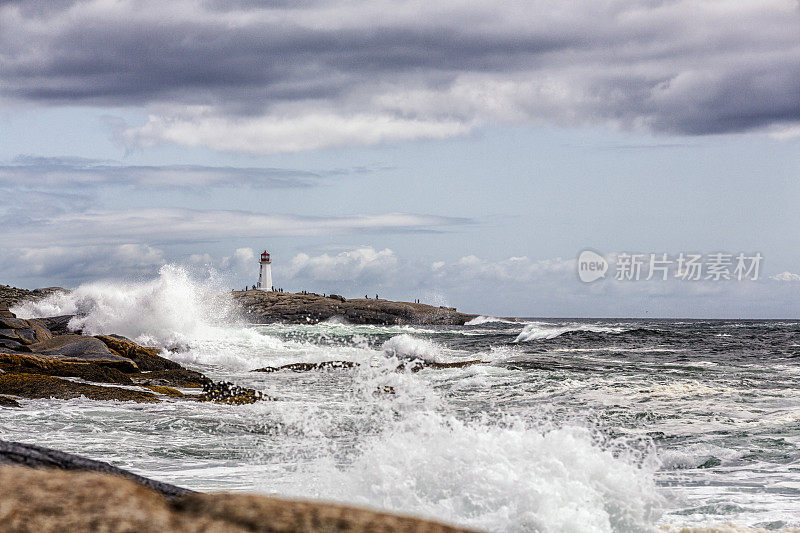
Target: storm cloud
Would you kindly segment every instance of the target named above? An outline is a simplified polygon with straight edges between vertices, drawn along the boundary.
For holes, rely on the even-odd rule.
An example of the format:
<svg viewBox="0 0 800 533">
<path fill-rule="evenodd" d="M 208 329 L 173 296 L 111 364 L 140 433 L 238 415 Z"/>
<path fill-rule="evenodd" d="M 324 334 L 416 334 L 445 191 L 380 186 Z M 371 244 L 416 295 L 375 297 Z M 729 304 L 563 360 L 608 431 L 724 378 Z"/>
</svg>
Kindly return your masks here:
<svg viewBox="0 0 800 533">
<path fill-rule="evenodd" d="M 0 93 L 5 99 L 51 105 L 145 107 L 150 115 L 144 123 L 127 125 L 118 132 L 119 139 L 136 147 L 168 142 L 250 153 L 294 152 L 322 147 L 461 135 L 484 125 L 540 123 L 571 125 L 601 125 L 679 135 L 699 135 L 762 130 L 780 135 L 797 130 L 800 112 L 800 8 L 795 0 L 744 2 L 643 0 L 501 3 L 491 1 L 391 2 L 207 2 L 134 0 L 117 2 L 0 2 Z"/>
</svg>

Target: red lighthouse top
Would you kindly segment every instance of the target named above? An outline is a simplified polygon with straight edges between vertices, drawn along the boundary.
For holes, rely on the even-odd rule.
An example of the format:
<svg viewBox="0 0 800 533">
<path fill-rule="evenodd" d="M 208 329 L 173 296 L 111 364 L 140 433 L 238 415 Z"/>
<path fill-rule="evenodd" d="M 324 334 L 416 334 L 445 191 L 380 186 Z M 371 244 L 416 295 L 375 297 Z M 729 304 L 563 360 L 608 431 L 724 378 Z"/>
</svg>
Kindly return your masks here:
<svg viewBox="0 0 800 533">
<path fill-rule="evenodd" d="M 262 263 L 267 262 L 267 263 L 270 262 L 270 254 L 265 250 L 261 255 L 261 261 Z"/>
</svg>

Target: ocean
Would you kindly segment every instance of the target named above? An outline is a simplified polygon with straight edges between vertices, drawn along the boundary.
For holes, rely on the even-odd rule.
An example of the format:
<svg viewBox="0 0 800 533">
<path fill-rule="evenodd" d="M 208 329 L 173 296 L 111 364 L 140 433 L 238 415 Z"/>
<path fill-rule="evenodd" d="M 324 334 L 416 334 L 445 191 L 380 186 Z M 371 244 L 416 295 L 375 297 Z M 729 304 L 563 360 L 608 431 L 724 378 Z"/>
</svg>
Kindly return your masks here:
<svg viewBox="0 0 800 533">
<path fill-rule="evenodd" d="M 349 503 L 433 518 L 486 531 L 652 531 L 664 527 L 723 525 L 777 529 L 800 526 L 800 321 L 755 321 L 527 318 L 514 321 L 482 316 L 463 326 L 365 326 L 344 323 L 250 325 L 238 319 L 232 303 L 215 283 L 197 281 L 179 267 L 166 267 L 157 279 L 135 283 L 100 282 L 13 309 L 21 317 L 82 313 L 73 323 L 89 334 L 116 333 L 164 349 L 165 356 L 211 376 L 264 391 L 278 400 L 237 407 L 169 400 L 155 405 L 75 400 L 22 400 L 23 409 L 2 409 L 0 438 L 42 445 L 103 460 L 153 478 L 198 490 L 247 491 Z M 353 361 L 359 366 L 325 371 L 253 373 L 259 367 L 323 361 Z M 415 359 L 434 362 L 482 361 L 462 368 L 397 369 L 401 362 Z"/>
</svg>

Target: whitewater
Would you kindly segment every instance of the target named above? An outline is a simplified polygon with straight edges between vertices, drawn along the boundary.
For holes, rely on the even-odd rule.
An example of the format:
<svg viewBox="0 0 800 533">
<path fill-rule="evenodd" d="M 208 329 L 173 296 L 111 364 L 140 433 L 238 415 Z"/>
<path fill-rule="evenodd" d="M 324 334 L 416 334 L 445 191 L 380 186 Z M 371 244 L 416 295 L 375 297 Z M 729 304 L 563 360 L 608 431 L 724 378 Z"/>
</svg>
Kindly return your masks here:
<svg viewBox="0 0 800 533">
<path fill-rule="evenodd" d="M 482 316 L 463 326 L 364 326 L 333 320 L 326 323 L 253 325 L 243 322 L 221 283 L 194 277 L 181 267 L 167 266 L 154 280 L 127 283 L 97 282 L 12 309 L 20 317 L 76 315 L 69 326 L 91 334 L 115 333 L 162 349 L 164 356 L 209 375 L 263 391 L 278 401 L 236 406 L 170 401 L 154 404 L 68 400 L 21 400 L 22 409 L 2 411 L 0 438 L 39 444 L 103 460 L 153 478 L 199 490 L 247 491 L 341 502 L 429 517 L 486 531 L 656 531 L 664 527 L 729 524 L 772 529 L 800 526 L 796 503 L 800 494 L 800 395 L 795 384 L 800 374 L 800 322 L 791 321 L 722 321 L 503 319 Z M 250 371 L 267 366 L 326 361 L 353 361 L 359 366 L 325 371 L 259 373 Z M 398 363 L 411 360 L 435 362 L 483 361 L 466 367 L 397 371 Z"/>
</svg>

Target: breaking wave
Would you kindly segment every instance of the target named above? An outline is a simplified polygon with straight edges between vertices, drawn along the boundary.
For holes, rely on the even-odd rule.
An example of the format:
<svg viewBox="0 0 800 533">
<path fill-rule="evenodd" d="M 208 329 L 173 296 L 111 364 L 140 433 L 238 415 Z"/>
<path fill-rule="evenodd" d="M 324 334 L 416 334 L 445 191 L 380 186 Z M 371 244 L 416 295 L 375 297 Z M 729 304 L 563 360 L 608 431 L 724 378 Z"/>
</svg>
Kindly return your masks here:
<svg viewBox="0 0 800 533">
<path fill-rule="evenodd" d="M 615 334 L 625 332 L 626 328 L 616 327 L 610 327 L 591 325 L 578 325 L 558 326 L 544 325 L 540 323 L 533 323 L 526 325 L 516 338 L 514 342 L 527 342 L 531 341 L 552 339 L 567 333 L 578 332 L 608 333 Z"/>
<path fill-rule="evenodd" d="M 407 334 L 402 334 L 395 336 L 384 342 L 381 348 L 386 355 L 400 359 L 418 359 L 429 362 L 442 362 L 443 347 L 431 341 Z"/>
<path fill-rule="evenodd" d="M 489 323 L 498 323 L 519 324 L 519 322 L 511 320 L 499 318 L 491 316 L 487 316 L 481 315 L 465 323 L 466 326 L 470 326 L 481 325 Z"/>
<path fill-rule="evenodd" d="M 497 424 L 464 421 L 434 412 L 418 412 L 396 422 L 378 435 L 365 439 L 359 446 L 359 456 L 344 469 L 335 466 L 330 459 L 320 460 L 314 481 L 320 489 L 314 496 L 421 515 L 488 531 L 566 531 L 599 532 L 651 530 L 658 516 L 660 503 L 653 477 L 657 465 L 652 455 L 641 457 L 630 449 L 616 450 L 598 444 L 589 429 L 578 427 L 537 429 L 520 422 Z"/>
<path fill-rule="evenodd" d="M 186 269 L 175 265 L 165 265 L 160 269 L 157 277 L 149 281 L 139 282 L 102 281 L 85 284 L 72 291 L 53 294 L 36 302 L 25 302 L 14 308 L 14 312 L 20 317 L 39 317 L 65 315 L 75 315 L 69 322 L 69 329 L 80 330 L 91 335 L 116 333 L 136 340 L 164 347 L 182 343 L 218 332 L 217 328 L 238 324 L 236 309 L 226 290 L 211 280 L 199 281 L 193 278 Z"/>
</svg>

